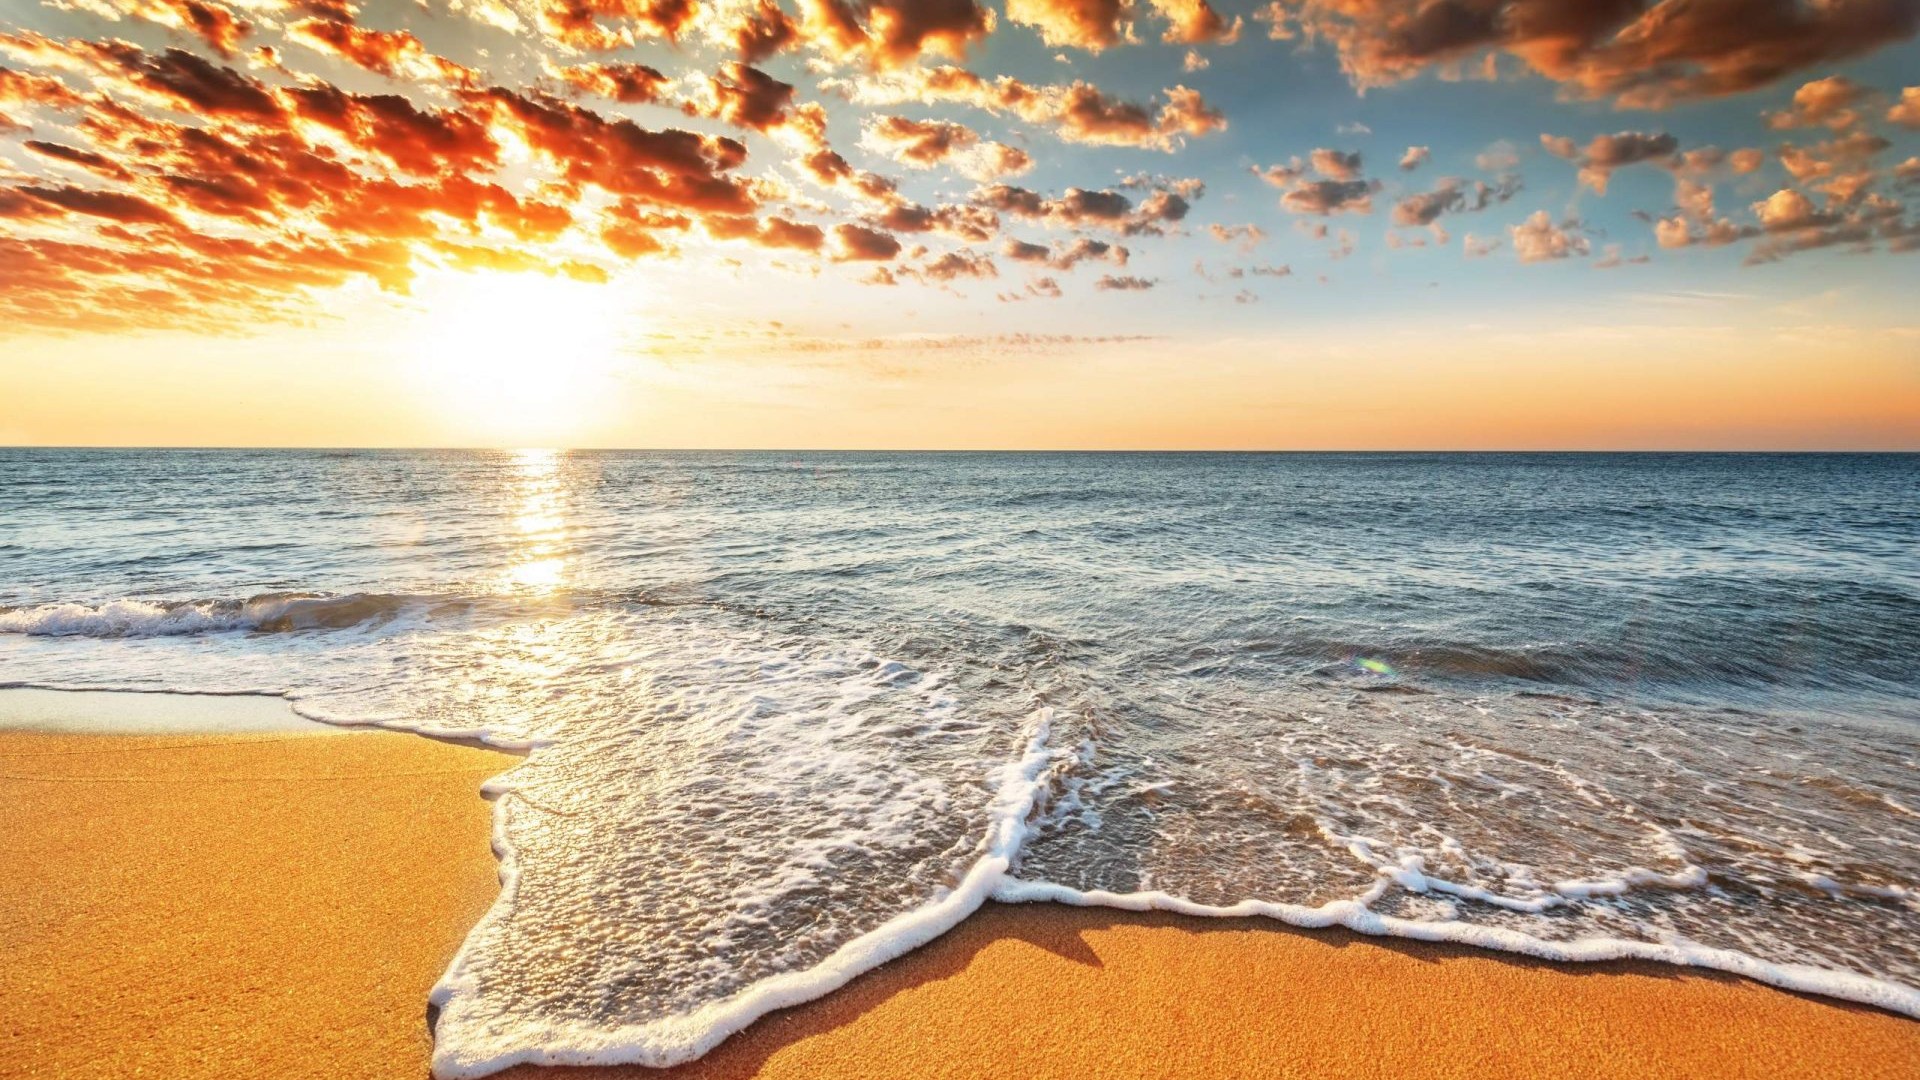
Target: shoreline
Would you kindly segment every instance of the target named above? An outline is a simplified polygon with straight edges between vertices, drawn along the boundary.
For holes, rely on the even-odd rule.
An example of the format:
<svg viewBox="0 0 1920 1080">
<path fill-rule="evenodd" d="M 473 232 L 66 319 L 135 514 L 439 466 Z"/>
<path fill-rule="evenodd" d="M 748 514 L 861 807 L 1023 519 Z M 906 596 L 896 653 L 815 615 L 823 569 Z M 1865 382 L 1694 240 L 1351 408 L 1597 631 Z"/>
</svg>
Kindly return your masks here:
<svg viewBox="0 0 1920 1080">
<path fill-rule="evenodd" d="M 478 786 L 519 760 L 507 754 L 390 732 L 115 735 L 0 731 L 0 854 L 15 871 L 0 886 L 0 912 L 14 939 L 0 955 L 4 1071 L 49 1076 L 427 1076 L 427 993 L 498 891 L 489 806 Z M 667 1070 L 517 1067 L 495 1075 L 525 1080 L 903 1076 L 1255 1076 L 1516 1075 L 1905 1076 L 1920 1057 L 1920 1023 L 1880 1010 L 1785 992 L 1738 977 L 1631 960 L 1568 965 L 1456 946 L 1287 927 L 1265 919 L 1217 919 L 1058 905 L 989 903 L 941 937 L 819 999 L 768 1015 L 697 1061 Z"/>
</svg>

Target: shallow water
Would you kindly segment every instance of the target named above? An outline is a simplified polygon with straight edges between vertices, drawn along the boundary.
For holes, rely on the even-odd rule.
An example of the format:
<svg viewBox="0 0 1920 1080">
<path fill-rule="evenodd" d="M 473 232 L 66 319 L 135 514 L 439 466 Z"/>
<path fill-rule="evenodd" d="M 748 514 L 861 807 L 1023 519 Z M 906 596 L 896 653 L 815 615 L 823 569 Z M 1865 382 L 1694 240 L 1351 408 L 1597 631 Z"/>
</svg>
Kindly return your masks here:
<svg viewBox="0 0 1920 1080">
<path fill-rule="evenodd" d="M 233 734 L 275 732 L 306 734 L 347 734 L 353 729 L 314 721 L 298 715 L 283 697 L 249 694 L 129 693 L 114 691 L 88 691 L 0 688 L 0 729 L 73 734 Z"/>
<path fill-rule="evenodd" d="M 1920 1014 L 1920 457 L 1911 456 L 826 454 L 0 451 L 0 684 L 285 694 L 309 718 L 484 737 L 536 750 L 493 786 L 509 885 L 438 990 L 437 1069 L 477 1074 L 514 1059 L 680 1061 L 766 1010 L 814 995 L 947 927 L 987 896 L 1247 912 L 1578 959 L 1630 954 L 1713 966 Z"/>
</svg>

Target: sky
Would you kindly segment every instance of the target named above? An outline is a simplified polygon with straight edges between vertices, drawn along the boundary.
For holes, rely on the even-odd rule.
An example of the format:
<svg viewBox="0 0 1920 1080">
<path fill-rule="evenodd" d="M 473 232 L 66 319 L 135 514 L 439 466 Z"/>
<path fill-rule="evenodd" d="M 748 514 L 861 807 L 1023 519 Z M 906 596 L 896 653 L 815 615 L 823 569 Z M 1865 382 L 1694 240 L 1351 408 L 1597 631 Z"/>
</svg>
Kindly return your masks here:
<svg viewBox="0 0 1920 1080">
<path fill-rule="evenodd" d="M 0 445 L 1180 449 L 1920 449 L 1920 0 L 1137 0 L 47 0 L 0 0 Z"/>
</svg>

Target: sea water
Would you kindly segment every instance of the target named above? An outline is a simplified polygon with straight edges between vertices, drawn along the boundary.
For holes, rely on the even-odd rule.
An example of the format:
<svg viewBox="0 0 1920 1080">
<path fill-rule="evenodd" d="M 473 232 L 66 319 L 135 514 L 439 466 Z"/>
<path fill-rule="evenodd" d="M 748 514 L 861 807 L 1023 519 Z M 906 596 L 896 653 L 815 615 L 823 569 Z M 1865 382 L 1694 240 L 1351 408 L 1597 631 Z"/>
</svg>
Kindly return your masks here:
<svg viewBox="0 0 1920 1080">
<path fill-rule="evenodd" d="M 470 1077 L 519 1061 L 673 1063 L 698 1055 L 766 1011 L 816 996 L 946 930 L 988 898 L 1236 914 L 1579 960 L 1632 956 L 1714 968 L 1920 1016 L 1920 457 L 1819 455 L 1376 455 L 0 451 L 0 686 L 282 695 L 305 718 L 486 740 L 530 753 L 490 785 L 504 890 L 434 992 L 437 1072 Z"/>
</svg>

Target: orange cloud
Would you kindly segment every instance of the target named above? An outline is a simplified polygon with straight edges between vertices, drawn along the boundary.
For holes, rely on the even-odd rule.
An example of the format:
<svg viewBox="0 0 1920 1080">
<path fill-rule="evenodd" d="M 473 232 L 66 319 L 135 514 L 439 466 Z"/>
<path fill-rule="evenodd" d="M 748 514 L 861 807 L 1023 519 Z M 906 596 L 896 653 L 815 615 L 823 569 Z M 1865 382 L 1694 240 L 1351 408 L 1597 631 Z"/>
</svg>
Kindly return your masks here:
<svg viewBox="0 0 1920 1080">
<path fill-rule="evenodd" d="M 1014 23 L 1034 28 L 1043 42 L 1050 46 L 1069 46 L 1096 52 L 1113 46 L 1122 40 L 1129 10 L 1124 0 L 1007 0 L 1006 11 L 1008 19 Z"/>
<path fill-rule="evenodd" d="M 1135 39 L 1133 27 L 1138 11 L 1135 6 L 1122 0 L 1009 0 L 1006 13 L 1011 22 L 1033 28 L 1045 44 L 1056 47 L 1069 47 L 1098 52 Z M 1154 13 L 1167 24 L 1161 36 L 1163 41 L 1176 44 L 1222 43 L 1236 40 L 1244 22 L 1238 17 L 1228 23 L 1206 0 L 1147 0 Z"/>
<path fill-rule="evenodd" d="M 843 0 L 801 0 L 801 37 L 814 48 L 839 61 L 863 61 L 875 69 L 901 68 L 931 54 L 954 60 L 963 60 L 972 46 L 989 35 L 995 23 L 992 12 L 971 0 L 869 0 L 856 6 Z"/>
<path fill-rule="evenodd" d="M 1081 237 L 1064 246 L 1050 247 L 1009 238 L 1002 247 L 1002 255 L 1018 262 L 1041 264 L 1060 270 L 1071 270 L 1081 262 L 1091 260 L 1109 261 L 1119 266 L 1127 265 L 1130 255 L 1129 248 L 1085 237 Z"/>
<path fill-rule="evenodd" d="M 863 125 L 863 141 L 868 147 L 910 167 L 924 169 L 946 162 L 973 179 L 988 180 L 1024 173 L 1032 167 L 1032 159 L 1025 151 L 999 143 L 984 141 L 967 126 L 948 121 L 916 120 L 898 116 L 882 115 L 868 118 Z"/>
<path fill-rule="evenodd" d="M 638 38 L 663 37 L 676 40 L 692 23 L 697 13 L 696 0 L 540 0 L 536 18 L 539 28 L 550 38 L 570 48 L 592 51 L 607 51 L 632 46 Z"/>
<path fill-rule="evenodd" d="M 1834 76 L 1805 83 L 1795 91 L 1790 108 L 1767 114 L 1768 125 L 1776 130 L 1823 125 L 1839 130 L 1859 123 L 1860 115 L 1854 107 L 1867 95 L 1866 89 L 1843 76 Z"/>
<path fill-rule="evenodd" d="M 740 127 L 764 133 L 789 132 L 806 145 L 824 146 L 826 121 L 823 109 L 814 104 L 795 104 L 795 87 L 745 63 L 729 62 L 706 83 L 712 104 L 704 113 Z"/>
<path fill-rule="evenodd" d="M 16 325 L 50 325 L 81 312 L 97 325 L 186 325 L 214 329 L 291 316 L 304 306 L 303 289 L 334 287 L 354 276 L 369 276 L 386 288 L 405 289 L 420 261 L 456 268 L 532 269 L 593 279 L 606 271 L 588 260 L 542 250 L 570 233 L 596 239 L 607 258 L 636 258 L 672 250 L 671 240 L 700 223 L 708 236 L 740 236 L 763 248 L 824 252 L 827 230 L 761 209 L 774 187 L 735 174 L 748 152 L 734 139 L 675 130 L 653 130 L 530 90 L 460 88 L 447 108 L 422 107 L 401 94 L 357 95 L 313 78 L 276 87 L 177 50 L 149 53 L 122 42 L 58 41 L 24 33 L 0 35 L 0 50 L 90 79 L 99 93 L 85 96 L 49 76 L 0 69 L 0 100 L 79 115 L 71 128 L 84 142 L 28 140 L 28 151 L 49 163 L 91 172 L 111 190 L 41 182 L 0 187 L 0 223 L 29 229 L 64 221 L 63 238 L 8 237 L 8 288 L 0 315 Z M 733 73 L 718 113 L 734 123 L 775 125 L 793 110 L 777 82 L 748 81 Z M 840 258 L 891 258 L 899 244 L 889 236 L 857 226 L 835 233 Z M 493 178 L 508 167 L 501 139 L 529 149 L 537 180 L 514 192 Z M 935 215 L 936 227 L 977 234 L 997 224 L 991 214 L 964 206 Z M 641 85 L 630 70 L 590 65 L 579 82 Z M 194 123 L 178 123 L 121 101 L 195 114 Z M 587 187 L 616 197 L 611 207 L 590 210 Z M 220 266 L 219 282 L 200 281 L 209 263 Z M 208 235 L 203 229 L 237 227 L 247 235 Z M 91 241 L 66 238 L 92 222 Z"/>
<path fill-rule="evenodd" d="M 120 193 L 84 189 L 70 186 L 53 187 L 19 186 L 0 191 L 0 217 L 21 218 L 53 216 L 63 210 L 129 224 L 171 224 L 177 220 L 171 212 L 141 198 Z"/>
<path fill-rule="evenodd" d="M 79 167 L 113 180 L 131 180 L 133 175 L 124 167 L 100 154 L 73 147 L 36 140 L 26 140 L 22 145 L 28 150 L 44 157 Z"/>
<path fill-rule="evenodd" d="M 568 66 L 548 66 L 547 72 L 577 90 L 629 104 L 654 103 L 662 101 L 672 80 L 656 68 L 636 63 L 588 63 Z"/>
<path fill-rule="evenodd" d="M 898 191 L 896 181 L 878 174 L 853 168 L 842 155 L 832 150 L 822 149 L 800 158 L 796 163 L 804 174 L 820 185 L 845 192 L 862 201 L 882 205 L 892 205 L 905 201 Z"/>
<path fill-rule="evenodd" d="M 498 88 L 461 94 L 471 114 L 511 127 L 534 152 L 554 166 L 570 182 L 595 186 L 610 193 L 649 199 L 660 204 L 705 212 L 738 214 L 751 212 L 758 203 L 751 182 L 724 175 L 746 160 L 746 148 L 736 140 L 672 129 L 652 131 L 624 118 L 609 118 L 557 99 Z"/>
<path fill-rule="evenodd" d="M 1348 75 L 1360 86 L 1378 86 L 1406 79 L 1429 69 L 1500 51 L 1517 57 L 1537 73 L 1581 96 L 1611 98 L 1625 107 L 1660 108 L 1680 99 L 1746 92 L 1814 65 L 1854 57 L 1912 36 L 1920 26 L 1920 6 L 1905 0 L 1835 0 L 1814 4 L 1769 0 L 1751 3 L 1725 0 L 1324 0 L 1279 0 L 1264 13 L 1275 37 L 1303 37 L 1332 42 Z"/>
<path fill-rule="evenodd" d="M 224 5 L 207 0 L 95 0 L 95 11 L 119 12 L 198 37 L 223 57 L 231 58 L 235 55 L 243 38 L 252 32 L 253 26 Z"/>
<path fill-rule="evenodd" d="M 417 107 L 408 99 L 395 95 L 366 96 L 347 93 L 325 83 L 283 90 L 281 96 L 301 121 L 331 130 L 358 147 L 377 153 L 402 171 L 418 175 L 432 175 L 447 171 L 490 168 L 500 163 L 500 150 L 482 117 L 455 109 L 428 110 Z"/>
<path fill-rule="evenodd" d="M 1902 90 L 1900 100 L 1889 109 L 1885 117 L 1888 122 L 1912 129 L 1920 130 L 1920 87 L 1907 87 Z"/>
<path fill-rule="evenodd" d="M 1611 175 L 1617 169 L 1641 162 L 1655 162 L 1673 165 L 1679 141 L 1668 133 L 1653 134 L 1627 131 L 1596 136 L 1583 149 L 1570 138 L 1542 134 L 1541 143 L 1552 154 L 1575 162 L 1579 167 L 1578 179 L 1601 196 L 1606 193 Z"/>
<path fill-rule="evenodd" d="M 1444 177 L 1433 190 L 1408 196 L 1398 201 L 1393 209 L 1392 220 L 1395 225 L 1413 227 L 1431 225 L 1444 214 L 1482 211 L 1492 204 L 1505 202 L 1519 191 L 1519 180 L 1510 176 L 1495 186 L 1482 181 L 1468 182 L 1457 177 Z"/>
<path fill-rule="evenodd" d="M 1722 246 L 1757 235 L 1760 230 L 1755 227 L 1738 224 L 1727 218 L 1714 219 L 1702 228 L 1693 228 L 1685 217 L 1677 216 L 1658 220 L 1654 224 L 1656 244 L 1665 250 L 1698 245 L 1713 247 Z"/>
<path fill-rule="evenodd" d="M 755 0 L 752 4 L 735 8 L 723 14 L 714 34 L 717 39 L 731 46 L 744 63 L 758 63 L 799 42 L 802 27 L 773 0 Z"/>
<path fill-rule="evenodd" d="M 1563 259 L 1576 255 L 1587 255 L 1591 244 L 1580 231 L 1580 224 L 1574 220 L 1556 224 L 1548 213 L 1543 210 L 1536 212 L 1520 224 L 1509 228 L 1508 233 L 1519 262 L 1528 263 Z"/>
<path fill-rule="evenodd" d="M 979 142 L 978 136 L 964 125 L 943 121 L 920 121 L 898 116 L 884 116 L 868 117 L 864 125 L 865 138 L 878 149 L 904 164 L 924 168 L 946 161 L 960 151 L 969 149 Z"/>
<path fill-rule="evenodd" d="M 887 209 L 873 220 L 883 228 L 898 233 L 938 233 L 970 243 L 987 241 L 997 233 L 1000 223 L 998 217 L 985 208 L 975 206 L 947 205 L 930 208 L 909 203 L 901 203 Z"/>
<path fill-rule="evenodd" d="M 900 253 L 901 245 L 896 238 L 884 232 L 848 223 L 840 223 L 834 227 L 834 235 L 837 245 L 836 258 L 845 261 L 884 261 L 892 259 Z"/>
<path fill-rule="evenodd" d="M 1250 252 L 1261 242 L 1266 239 L 1268 234 L 1256 225 L 1246 224 L 1227 226 L 1215 223 L 1208 226 L 1209 234 L 1216 240 L 1224 244 L 1237 244 L 1243 252 Z"/>
<path fill-rule="evenodd" d="M 1377 181 L 1324 179 L 1315 181 L 1300 181 L 1282 196 L 1281 205 L 1290 212 L 1324 216 L 1341 213 L 1370 214 L 1372 210 L 1372 196 L 1379 186 Z"/>
<path fill-rule="evenodd" d="M 1126 235 L 1157 235 L 1164 232 L 1166 226 L 1183 220 L 1191 207 L 1185 198 L 1171 191 L 1156 191 L 1136 208 L 1127 196 L 1117 191 L 1070 188 L 1059 198 L 1050 198 L 1025 188 L 1004 184 L 994 184 L 977 189 L 972 196 L 972 202 L 1023 219 L 1041 222 L 1050 226 L 1069 228 L 1099 228 Z"/>
<path fill-rule="evenodd" d="M 812 252 L 821 250 L 825 242 L 825 233 L 820 227 L 807 223 L 801 223 L 774 216 L 761 219 L 749 216 L 709 216 L 702 222 L 709 236 L 725 240 L 746 240 L 763 247 L 795 249 Z"/>
<path fill-rule="evenodd" d="M 984 279 L 998 277 L 998 269 L 989 257 L 974 252 L 963 250 L 948 252 L 909 272 L 924 279 L 944 283 L 960 278 Z"/>
<path fill-rule="evenodd" d="M 1877 242 L 1886 241 L 1889 250 L 1897 252 L 1911 251 L 1920 246 L 1920 225 L 1906 223 L 1903 204 L 1877 194 L 1867 194 L 1821 208 L 1799 190 L 1782 189 L 1751 207 L 1765 235 L 1747 256 L 1747 264 L 1771 262 L 1796 253 L 1844 244 L 1860 251 L 1871 250 Z"/>
<path fill-rule="evenodd" d="M 1824 178 L 1838 178 L 1849 173 L 1857 175 L 1865 173 L 1876 155 L 1892 146 L 1888 139 L 1862 131 L 1855 132 L 1810 146 L 1783 145 L 1779 148 L 1778 155 L 1782 165 L 1795 180 L 1802 181 Z"/>
<path fill-rule="evenodd" d="M 990 80 L 958 67 L 940 66 L 833 84 L 846 92 L 857 103 L 871 105 L 946 102 L 963 104 L 997 114 L 1010 113 L 1029 123 L 1050 128 L 1064 141 L 1093 145 L 1131 146 L 1173 150 L 1182 136 L 1200 136 L 1227 129 L 1227 120 L 1196 91 L 1180 85 L 1165 91 L 1167 102 L 1156 111 L 1145 105 L 1115 98 L 1084 80 L 1062 85 L 1036 86 L 1005 75 Z"/>
<path fill-rule="evenodd" d="M 85 103 L 84 99 L 56 78 L 39 74 L 18 72 L 0 66 L 0 106 L 39 106 L 61 111 L 79 110 Z"/>
<path fill-rule="evenodd" d="M 382 31 L 365 29 L 345 20 L 310 18 L 293 23 L 283 31 L 288 40 L 336 57 L 367 70 L 392 78 L 442 79 L 464 83 L 472 80 L 476 74 L 463 66 L 431 53 L 415 35 L 406 31 Z"/>
<path fill-rule="evenodd" d="M 1360 175 L 1362 164 L 1362 155 L 1358 152 L 1345 152 L 1325 148 L 1313 150 L 1309 157 L 1313 169 L 1322 176 L 1332 179 L 1345 181 L 1355 179 Z"/>
<path fill-rule="evenodd" d="M 1050 85 L 925 61 L 966 56 L 994 29 L 994 14 L 979 0 L 718 0 L 529 0 L 516 8 L 544 38 L 526 84 L 504 85 L 430 51 L 412 31 L 368 29 L 346 0 L 295 0 L 251 26 L 217 0 L 89 0 L 89 11 L 144 19 L 194 36 L 189 48 L 148 49 L 120 40 L 57 39 L 23 29 L 0 30 L 0 52 L 23 69 L 0 68 L 0 131 L 18 135 L 21 151 L 0 176 L 0 239 L 5 241 L 0 321 L 55 326 L 79 311 L 110 325 L 188 325 L 211 331 L 321 311 L 310 293 L 361 278 L 399 291 L 423 268 L 515 269 L 596 278 L 623 261 L 724 245 L 743 258 L 856 262 L 874 282 L 945 284 L 997 276 L 1001 266 L 1065 272 L 1086 261 L 1124 268 L 1131 253 L 1118 240 L 1182 232 L 1205 184 L 1115 169 L 1108 186 L 1055 186 L 1047 194 L 1007 182 L 1035 166 L 1030 152 L 935 110 L 958 105 L 1033 126 L 1072 144 L 1170 152 L 1227 128 L 1225 116 L 1187 85 L 1132 101 L 1080 79 Z M 1919 182 L 1910 168 L 1875 164 L 1890 142 L 1868 131 L 1881 100 L 1842 77 L 1805 81 L 1772 124 L 1829 129 L 1827 141 L 1776 148 L 1793 185 L 1732 220 L 1716 209 L 1714 185 L 1762 168 L 1760 149 L 1680 151 L 1669 134 L 1632 132 L 1542 144 L 1578 163 L 1584 185 L 1603 191 L 1613 170 L 1642 161 L 1672 170 L 1675 205 L 1644 216 L 1663 248 L 1757 240 L 1755 261 L 1836 244 L 1904 250 L 1916 241 L 1891 185 Z M 1542 0 L 1282 0 L 1269 23 L 1331 40 L 1343 59 L 1395 79 L 1484 50 L 1511 52 L 1572 90 L 1632 104 L 1714 90 L 1698 41 L 1680 32 L 1641 74 L 1618 84 L 1594 74 L 1598 56 L 1625 57 L 1620 32 L 1663 8 L 1683 31 L 1703 26 L 1705 4 L 1639 3 L 1548 5 Z M 1240 25 L 1202 0 L 1153 0 L 1129 5 L 1014 0 L 1008 19 L 1092 49 L 1137 41 L 1147 28 L 1179 45 L 1233 41 Z M 799 48 L 820 87 L 858 106 L 913 105 L 860 119 L 863 146 L 910 169 L 949 168 L 980 183 L 968 196 L 916 201 L 895 178 L 856 167 L 828 145 L 828 110 L 754 63 Z M 1366 177 L 1359 152 L 1323 148 L 1260 172 L 1314 239 L 1351 252 L 1353 236 L 1326 223 L 1332 215 L 1370 213 L 1383 185 Z M 1394 201 L 1393 225 L 1431 229 L 1430 235 L 1389 234 L 1388 244 L 1450 244 L 1439 219 L 1507 199 L 1518 179 L 1446 179 Z M 624 46 L 646 37 L 726 50 L 717 70 L 670 73 L 638 62 L 557 55 Z M 1588 253 L 1584 227 L 1536 215 L 1507 236 L 1523 262 Z M 310 52 L 404 83 L 381 93 L 354 93 L 313 74 Z M 1862 6 L 1908 0 L 1833 0 L 1786 19 L 1803 29 L 1869 25 Z M 1001 223 L 1087 233 L 1045 245 L 1004 237 Z M 1886 114 L 1892 124 L 1920 122 L 1920 88 L 1909 88 Z M 1220 242 L 1251 247 L 1266 235 L 1255 225 L 1207 227 Z M 678 111 L 659 127 L 592 98 Z M 500 27 L 520 18 L 475 2 L 462 10 Z M 254 34 L 274 35 L 239 64 L 220 64 Z M 1006 296 L 1057 296 L 1058 283 L 1045 277 Z M 762 135 L 782 146 L 772 163 L 747 160 Z M 1772 49 L 1767 13 L 1739 32 Z M 1398 160 L 1405 171 L 1427 162 L 1426 147 L 1410 147 Z M 1469 237 L 1470 255 L 1495 243 Z"/>
<path fill-rule="evenodd" d="M 1151 7 L 1169 24 L 1162 35 L 1162 40 L 1170 43 L 1187 45 L 1236 41 L 1244 23 L 1237 15 L 1230 23 L 1205 0 L 1150 0 Z"/>
<path fill-rule="evenodd" d="M 15 33 L 0 32 L 0 49 L 28 63 L 90 74 L 97 82 L 177 111 L 216 118 L 274 122 L 283 117 L 283 109 L 263 84 L 231 69 L 217 65 L 191 53 L 173 47 L 155 55 L 124 41 L 91 42 L 78 39 L 58 41 L 30 31 Z"/>
<path fill-rule="evenodd" d="M 684 233 L 692 227 L 693 219 L 684 213 L 659 211 L 629 198 L 621 200 L 605 212 L 599 233 L 602 242 L 617 255 L 629 259 L 661 254 L 674 250 L 669 242 L 661 238 L 661 233 Z"/>
</svg>

